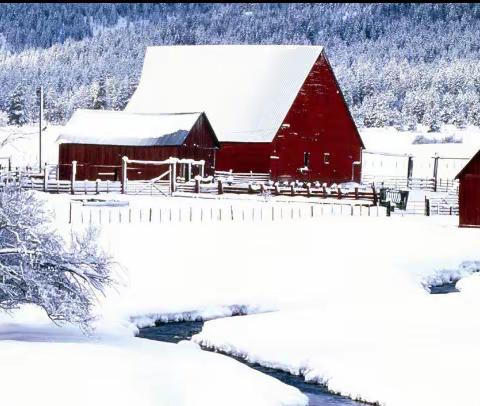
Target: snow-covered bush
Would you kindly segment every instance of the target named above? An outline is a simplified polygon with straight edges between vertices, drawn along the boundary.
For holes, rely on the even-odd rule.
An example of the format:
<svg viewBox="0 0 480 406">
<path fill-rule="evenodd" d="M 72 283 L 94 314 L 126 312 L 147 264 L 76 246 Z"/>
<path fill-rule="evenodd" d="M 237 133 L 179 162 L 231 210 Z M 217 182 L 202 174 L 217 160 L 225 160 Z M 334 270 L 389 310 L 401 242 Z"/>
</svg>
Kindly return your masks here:
<svg viewBox="0 0 480 406">
<path fill-rule="evenodd" d="M 114 284 L 111 273 L 113 263 L 110 257 L 98 248 L 96 241 L 96 231 L 91 227 L 82 234 L 72 234 L 70 245 L 66 243 L 50 225 L 48 212 L 41 201 L 36 198 L 33 192 L 24 191 L 17 187 L 7 186 L 0 194 L 0 309 L 8 311 L 24 304 L 33 304 L 43 309 L 51 320 L 58 323 L 69 322 L 79 325 L 84 331 L 89 331 L 94 317 L 92 313 L 97 293 L 102 293 L 107 286 Z"/>
</svg>

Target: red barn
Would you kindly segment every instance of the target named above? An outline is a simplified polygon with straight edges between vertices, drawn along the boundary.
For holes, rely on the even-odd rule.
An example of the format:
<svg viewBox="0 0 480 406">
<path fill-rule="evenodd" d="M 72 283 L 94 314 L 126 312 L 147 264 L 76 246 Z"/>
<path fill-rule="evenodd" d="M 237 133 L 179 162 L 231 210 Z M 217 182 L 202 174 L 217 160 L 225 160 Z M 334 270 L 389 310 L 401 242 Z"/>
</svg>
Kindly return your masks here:
<svg viewBox="0 0 480 406">
<path fill-rule="evenodd" d="M 456 177 L 459 181 L 459 223 L 460 227 L 480 227 L 480 150 L 473 157 L 459 173 Z"/>
<path fill-rule="evenodd" d="M 167 114 L 134 114 L 116 111 L 94 110 L 77 110 L 59 136 L 59 179 L 70 179 L 72 161 L 77 161 L 77 180 L 87 179 L 120 180 L 122 156 L 126 156 L 130 159 L 157 161 L 168 159 L 169 157 L 186 158 L 205 161 L 205 175 L 213 174 L 216 151 L 219 147 L 219 143 L 205 113 Z M 132 180 L 141 179 L 152 179 L 165 171 L 165 167 L 139 164 L 129 168 L 128 178 Z"/>
<path fill-rule="evenodd" d="M 244 45 L 203 45 L 199 46 L 168 46 L 148 47 L 146 54 L 140 83 L 125 111 L 143 113 L 187 111 L 205 111 L 222 146 L 216 156 L 216 169 L 238 172 L 269 172 L 274 179 L 293 179 L 316 180 L 328 182 L 359 181 L 361 177 L 361 152 L 364 146 L 344 99 L 322 46 Z"/>
</svg>

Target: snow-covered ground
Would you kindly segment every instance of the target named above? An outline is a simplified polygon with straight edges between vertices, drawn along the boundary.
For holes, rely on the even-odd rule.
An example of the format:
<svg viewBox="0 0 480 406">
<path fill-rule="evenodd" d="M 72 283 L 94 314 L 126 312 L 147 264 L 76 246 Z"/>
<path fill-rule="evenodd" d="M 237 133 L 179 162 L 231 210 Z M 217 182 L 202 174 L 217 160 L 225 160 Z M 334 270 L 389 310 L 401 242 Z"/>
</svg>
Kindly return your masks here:
<svg viewBox="0 0 480 406">
<path fill-rule="evenodd" d="M 297 390 L 225 356 L 201 351 L 198 346 L 190 342 L 172 344 L 133 338 L 129 327 L 103 321 L 95 337 L 85 337 L 77 329 L 66 327 L 54 327 L 40 312 L 27 307 L 12 318 L 0 316 L 0 360 L 1 401 L 2 405 L 81 406 L 115 405 L 119 406 L 202 405 L 270 405 L 306 405 L 307 398 Z"/>
<path fill-rule="evenodd" d="M 327 217 L 286 222 L 111 224 L 101 226 L 101 245 L 115 257 L 120 286 L 109 291 L 98 307 L 99 338 L 86 340 L 66 330 L 30 331 L 34 327 L 15 315 L 0 325 L 0 351 L 18 355 L 2 357 L 2 382 L 13 386 L 21 364 L 26 368 L 51 358 L 51 378 L 67 380 L 63 375 L 66 365 L 80 365 L 75 374 L 82 375 L 89 365 L 93 370 L 84 395 L 77 397 L 89 405 L 88 393 L 96 392 L 105 397 L 118 376 L 119 388 L 111 403 L 127 405 L 134 393 L 142 393 L 146 400 L 140 404 L 168 404 L 171 396 L 186 396 L 172 404 L 301 404 L 306 401 L 299 393 L 281 385 L 250 376 L 235 363 L 225 367 L 223 381 L 203 369 L 206 362 L 215 371 L 218 355 L 211 359 L 190 347 L 144 342 L 131 336 L 135 326 L 148 325 L 161 316 L 173 318 L 218 317 L 240 311 L 269 313 L 208 322 L 197 341 L 229 351 L 248 355 L 253 359 L 327 382 L 331 389 L 356 397 L 403 405 L 425 404 L 430 395 L 437 405 L 457 394 L 456 405 L 470 405 L 474 383 L 469 374 L 475 372 L 477 356 L 473 344 L 480 334 L 473 312 L 478 285 L 463 282 L 469 291 L 440 298 L 429 295 L 422 285 L 469 274 L 480 267 L 472 261 L 480 259 L 478 251 L 479 230 L 458 229 L 456 217 Z M 179 389 L 196 379 L 195 387 L 203 394 L 194 401 Z M 438 382 L 444 384 L 447 375 L 451 386 L 441 385 L 442 400 L 433 386 Z M 103 376 L 114 370 L 104 387 L 94 383 Z M 14 391 L 4 391 L 3 399 L 11 400 Z M 234 393 L 235 400 L 224 401 L 228 392 Z M 222 359 L 218 365 L 219 375 L 224 368 Z M 433 376 L 421 380 L 419 372 Z M 183 370 L 195 371 L 183 377 Z M 35 365 L 29 373 L 38 373 Z M 68 227 L 60 229 L 67 236 Z M 163 390 L 166 381 L 171 388 Z"/>
</svg>

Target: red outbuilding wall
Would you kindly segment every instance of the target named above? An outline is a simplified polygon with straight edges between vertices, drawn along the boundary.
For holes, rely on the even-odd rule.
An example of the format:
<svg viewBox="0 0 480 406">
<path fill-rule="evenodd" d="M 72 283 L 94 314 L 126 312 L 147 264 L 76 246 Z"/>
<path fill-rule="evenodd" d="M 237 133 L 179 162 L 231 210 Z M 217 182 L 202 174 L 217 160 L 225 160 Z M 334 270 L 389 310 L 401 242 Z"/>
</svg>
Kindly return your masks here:
<svg viewBox="0 0 480 406">
<path fill-rule="evenodd" d="M 205 115 L 202 114 L 192 128 L 183 144 L 178 146 L 132 146 L 85 144 L 60 144 L 59 151 L 59 161 L 60 165 L 59 172 L 60 179 L 70 179 L 72 161 L 77 161 L 77 172 L 76 179 L 81 180 L 87 179 L 92 180 L 98 179 L 105 180 L 120 180 L 122 156 L 126 156 L 131 159 L 144 160 L 164 160 L 170 157 L 185 158 L 200 160 L 205 160 L 205 175 L 211 175 L 214 171 L 215 153 L 219 145 L 212 128 Z M 135 164 L 128 167 L 128 178 L 132 180 L 145 179 L 152 179 L 169 169 L 164 166 L 141 165 Z"/>
<path fill-rule="evenodd" d="M 337 183 L 352 180 L 352 165 L 354 161 L 360 161 L 363 144 L 355 124 L 344 99 L 331 67 L 324 52 L 322 52 L 306 78 L 276 135 L 271 143 L 235 143 L 223 142 L 217 156 L 217 169 L 238 172 L 270 172 L 273 179 L 291 179 L 318 181 L 330 183 Z M 354 165 L 353 179 L 359 183 L 361 176 L 361 165 Z M 308 171 L 299 171 L 304 165 L 305 153 L 308 153 Z"/>
<path fill-rule="evenodd" d="M 462 170 L 457 176 L 460 182 L 459 191 L 459 223 L 460 227 L 480 227 L 480 150 Z"/>
</svg>

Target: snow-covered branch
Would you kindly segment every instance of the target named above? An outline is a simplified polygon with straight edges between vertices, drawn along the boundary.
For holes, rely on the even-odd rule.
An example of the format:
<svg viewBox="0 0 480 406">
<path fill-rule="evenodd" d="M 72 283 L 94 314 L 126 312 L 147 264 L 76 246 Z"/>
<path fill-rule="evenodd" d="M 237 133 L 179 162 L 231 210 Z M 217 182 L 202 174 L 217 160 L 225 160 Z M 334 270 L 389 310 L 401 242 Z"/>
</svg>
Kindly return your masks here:
<svg viewBox="0 0 480 406">
<path fill-rule="evenodd" d="M 69 245 L 49 226 L 48 214 L 32 192 L 23 191 L 15 187 L 7 187 L 0 195 L 0 309 L 9 310 L 26 303 L 34 304 L 42 308 L 54 322 L 73 322 L 88 330 L 93 319 L 92 312 L 98 293 L 102 294 L 106 287 L 114 284 L 111 274 L 112 262 L 111 258 L 98 248 L 96 242 L 97 232 L 93 229 L 89 229 L 82 235 L 72 234 Z"/>
</svg>

